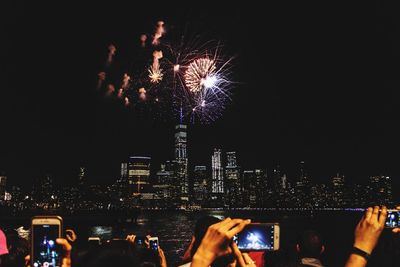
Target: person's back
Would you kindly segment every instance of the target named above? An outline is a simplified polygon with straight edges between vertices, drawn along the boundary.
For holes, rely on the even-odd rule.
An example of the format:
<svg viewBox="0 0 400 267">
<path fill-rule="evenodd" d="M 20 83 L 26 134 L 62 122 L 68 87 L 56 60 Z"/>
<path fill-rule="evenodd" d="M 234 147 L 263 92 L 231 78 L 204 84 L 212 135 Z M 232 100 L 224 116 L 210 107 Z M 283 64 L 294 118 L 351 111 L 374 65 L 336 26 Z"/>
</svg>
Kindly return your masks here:
<svg viewBox="0 0 400 267">
<path fill-rule="evenodd" d="M 90 249 L 83 257 L 79 259 L 76 265 L 79 267 L 114 267 L 118 266 L 135 267 L 140 267 L 138 254 L 136 250 L 133 245 L 128 242 L 124 242 L 114 243 L 110 242 Z"/>
</svg>

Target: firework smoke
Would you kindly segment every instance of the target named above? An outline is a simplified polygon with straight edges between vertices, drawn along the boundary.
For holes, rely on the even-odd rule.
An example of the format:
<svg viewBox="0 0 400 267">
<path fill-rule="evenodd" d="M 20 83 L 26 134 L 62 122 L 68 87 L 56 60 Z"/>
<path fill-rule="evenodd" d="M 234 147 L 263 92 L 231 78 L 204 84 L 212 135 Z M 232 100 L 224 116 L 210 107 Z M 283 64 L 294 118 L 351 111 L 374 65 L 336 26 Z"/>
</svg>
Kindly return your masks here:
<svg viewBox="0 0 400 267">
<path fill-rule="evenodd" d="M 158 21 L 157 24 L 155 32 L 153 36 L 153 39 L 152 44 L 155 45 L 159 45 L 160 41 L 159 40 L 163 35 L 165 33 L 164 22 L 162 21 Z"/>
<path fill-rule="evenodd" d="M 140 100 L 145 101 L 146 99 L 146 92 L 145 88 L 141 87 L 143 88 L 139 88 L 138 93 L 139 91 L 139 96 Z"/>
<path fill-rule="evenodd" d="M 108 47 L 109 52 L 108 53 L 107 61 L 106 65 L 108 66 L 111 65 L 113 58 L 114 54 L 115 56 L 116 51 L 116 47 L 112 44 L 111 43 Z"/>
<path fill-rule="evenodd" d="M 143 34 L 140 36 L 141 47 L 144 48 L 146 45 L 147 35 Z"/>
<path fill-rule="evenodd" d="M 98 78 L 97 89 L 100 89 L 102 85 L 106 78 L 106 74 L 105 72 L 101 72 L 99 73 L 98 74 Z"/>
</svg>

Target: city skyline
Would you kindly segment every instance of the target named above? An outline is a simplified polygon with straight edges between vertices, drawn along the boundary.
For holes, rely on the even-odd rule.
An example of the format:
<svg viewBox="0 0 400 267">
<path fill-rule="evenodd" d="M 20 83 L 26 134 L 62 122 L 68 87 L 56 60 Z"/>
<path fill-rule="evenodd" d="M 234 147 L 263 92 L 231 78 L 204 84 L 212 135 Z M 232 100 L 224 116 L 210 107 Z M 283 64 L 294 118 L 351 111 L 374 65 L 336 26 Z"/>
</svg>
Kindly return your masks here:
<svg viewBox="0 0 400 267">
<path fill-rule="evenodd" d="M 158 120 L 152 117 L 141 117 L 111 101 L 107 101 L 96 93 L 97 72 L 109 44 L 116 43 L 118 56 L 133 56 L 120 53 L 133 44 L 144 30 L 148 31 L 160 18 L 166 22 L 169 35 L 187 29 L 186 35 L 198 35 L 223 40 L 224 49 L 234 57 L 232 101 L 218 120 L 208 125 L 188 124 L 188 152 L 190 172 L 195 165 L 208 165 L 214 148 L 237 152 L 239 162 L 252 168 L 281 166 L 286 169 L 288 180 L 295 175 L 298 162 L 305 160 L 312 167 L 310 176 L 318 182 L 324 182 L 337 173 L 343 173 L 355 183 L 367 182 L 369 176 L 384 175 L 392 177 L 395 186 L 399 186 L 400 167 L 397 163 L 397 153 L 400 149 L 398 119 L 399 109 L 398 100 L 399 25 L 391 5 L 370 6 L 353 3 L 331 5 L 323 3 L 268 4 L 267 8 L 248 3 L 223 6 L 214 5 L 206 11 L 169 3 L 160 3 L 158 8 L 144 5 L 141 9 L 122 2 L 103 6 L 69 1 L 51 5 L 15 1 L 2 19 L 6 25 L 4 46 L 5 78 L 0 94 L 1 138 L 0 170 L 15 184 L 29 184 L 46 173 L 52 173 L 61 183 L 77 174 L 79 166 L 87 166 L 90 175 L 102 183 L 108 183 L 119 170 L 119 164 L 130 155 L 148 155 L 159 165 L 163 161 L 174 157 L 171 147 L 177 119 Z"/>
</svg>

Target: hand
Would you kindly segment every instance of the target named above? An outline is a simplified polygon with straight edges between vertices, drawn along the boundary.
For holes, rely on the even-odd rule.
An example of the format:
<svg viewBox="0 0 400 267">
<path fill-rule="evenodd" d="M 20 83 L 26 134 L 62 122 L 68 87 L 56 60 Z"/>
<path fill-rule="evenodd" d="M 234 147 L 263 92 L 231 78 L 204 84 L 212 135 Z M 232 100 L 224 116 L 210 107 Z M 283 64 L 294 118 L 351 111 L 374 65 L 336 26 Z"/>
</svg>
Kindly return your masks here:
<svg viewBox="0 0 400 267">
<path fill-rule="evenodd" d="M 77 239 L 77 235 L 75 233 L 72 229 L 68 229 L 64 232 L 66 232 L 66 238 L 69 242 L 73 242 Z"/>
<path fill-rule="evenodd" d="M 127 241 L 133 244 L 134 244 L 136 236 L 137 235 L 130 234 L 132 235 L 127 235 L 126 238 Z"/>
<path fill-rule="evenodd" d="M 167 263 L 165 255 L 163 250 L 159 247 L 158 246 L 158 250 L 160 261 L 160 266 L 163 267 L 167 267 Z"/>
<path fill-rule="evenodd" d="M 241 252 L 234 241 L 232 244 L 232 248 L 236 257 L 237 262 L 238 262 L 240 267 L 256 267 L 256 262 L 246 253 L 241 253 Z"/>
<path fill-rule="evenodd" d="M 205 235 L 202 240 L 200 245 L 193 257 L 192 263 L 192 267 L 201 266 L 210 266 L 215 259 L 222 256 L 232 253 L 231 247 L 229 246 L 232 240 L 233 236 L 242 231 L 245 226 L 251 222 L 250 220 L 234 219 L 227 218 L 221 222 L 211 225 L 208 229 Z"/>
<path fill-rule="evenodd" d="M 150 248 L 150 242 L 149 241 L 151 237 L 151 235 L 146 235 L 145 240 L 146 241 L 144 241 L 147 248 Z"/>
<path fill-rule="evenodd" d="M 392 228 L 392 232 L 396 233 L 400 233 L 400 228 L 398 227 L 393 229 Z M 399 210 L 400 210 L 400 206 L 397 206 L 396 209 Z"/>
<path fill-rule="evenodd" d="M 56 241 L 57 244 L 61 245 L 64 253 L 63 252 L 63 256 L 61 260 L 61 267 L 71 267 L 71 253 L 72 247 L 65 238 L 57 238 Z M 30 267 L 30 257 L 29 255 L 25 257 L 25 265 L 26 267 Z"/>
<path fill-rule="evenodd" d="M 356 227 L 355 232 L 355 237 L 354 246 L 370 254 L 373 251 L 384 228 L 387 214 L 387 209 L 383 206 L 379 214 L 379 207 L 375 206 L 374 208 L 369 207 L 365 214 Z"/>
</svg>

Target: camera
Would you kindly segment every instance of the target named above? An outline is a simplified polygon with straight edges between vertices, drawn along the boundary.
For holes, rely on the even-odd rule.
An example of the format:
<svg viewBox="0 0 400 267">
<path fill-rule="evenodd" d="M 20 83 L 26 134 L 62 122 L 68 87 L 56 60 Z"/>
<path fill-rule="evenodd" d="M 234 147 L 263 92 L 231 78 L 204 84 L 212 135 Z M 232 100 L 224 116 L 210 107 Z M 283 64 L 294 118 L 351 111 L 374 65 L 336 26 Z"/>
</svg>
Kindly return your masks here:
<svg viewBox="0 0 400 267">
<path fill-rule="evenodd" d="M 32 218 L 31 223 L 31 266 L 36 267 L 57 267 L 61 266 L 61 247 L 56 243 L 56 239 L 62 237 L 62 218 L 58 216 L 36 216 Z"/>
<path fill-rule="evenodd" d="M 385 227 L 388 228 L 393 228 L 400 227 L 400 210 L 398 210 L 394 209 L 394 210 L 391 209 L 387 211 L 387 218 L 385 223 Z"/>
<path fill-rule="evenodd" d="M 243 230 L 234 237 L 234 241 L 236 242 L 239 249 L 245 251 L 274 251 L 279 249 L 280 227 L 278 223 L 252 223 L 247 225 Z"/>
<path fill-rule="evenodd" d="M 89 237 L 97 237 L 102 241 L 111 240 L 113 236 L 113 230 L 111 226 L 95 226 L 90 229 Z"/>
<path fill-rule="evenodd" d="M 146 238 L 143 236 L 136 236 L 136 239 L 135 237 L 134 243 L 135 243 L 137 247 L 143 248 L 146 247 L 146 241 L 145 243 Z"/>
<path fill-rule="evenodd" d="M 157 251 L 158 249 L 159 244 L 158 244 L 159 242 L 158 237 L 150 237 L 149 240 L 149 245 L 150 249 L 155 250 Z"/>
</svg>

